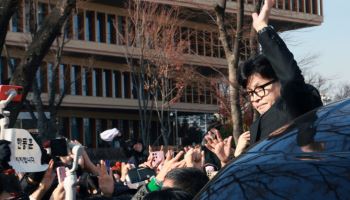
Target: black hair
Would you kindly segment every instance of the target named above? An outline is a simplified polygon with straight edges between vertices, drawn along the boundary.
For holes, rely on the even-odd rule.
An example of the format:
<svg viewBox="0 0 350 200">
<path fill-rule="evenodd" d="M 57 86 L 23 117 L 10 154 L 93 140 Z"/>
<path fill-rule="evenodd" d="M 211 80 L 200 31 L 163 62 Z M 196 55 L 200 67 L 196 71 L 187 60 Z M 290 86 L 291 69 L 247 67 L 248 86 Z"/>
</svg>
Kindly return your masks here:
<svg viewBox="0 0 350 200">
<path fill-rule="evenodd" d="M 0 193 L 6 191 L 4 192 L 13 193 L 20 193 L 22 191 L 21 188 L 18 178 L 13 174 L 8 175 L 1 173 L 0 174 L 0 182 L 2 189 L 1 187 Z"/>
<path fill-rule="evenodd" d="M 194 197 L 193 196 L 186 192 L 182 190 L 174 188 L 168 188 L 158 191 L 151 192 L 144 196 L 143 200 L 190 200 Z"/>
<path fill-rule="evenodd" d="M 244 88 L 246 88 L 248 79 L 250 76 L 256 73 L 261 75 L 264 78 L 269 79 L 273 79 L 278 80 L 278 79 L 270 63 L 266 57 L 262 54 L 259 55 L 251 58 L 250 58 L 246 61 L 240 65 L 239 65 L 237 73 L 237 78 L 238 84 L 242 86 Z"/>
<path fill-rule="evenodd" d="M 169 179 L 173 181 L 176 189 L 177 188 L 183 190 L 194 196 L 196 195 L 209 180 L 209 179 L 206 174 L 202 171 L 196 168 L 178 168 L 170 171 L 165 177 L 165 179 Z"/>
</svg>

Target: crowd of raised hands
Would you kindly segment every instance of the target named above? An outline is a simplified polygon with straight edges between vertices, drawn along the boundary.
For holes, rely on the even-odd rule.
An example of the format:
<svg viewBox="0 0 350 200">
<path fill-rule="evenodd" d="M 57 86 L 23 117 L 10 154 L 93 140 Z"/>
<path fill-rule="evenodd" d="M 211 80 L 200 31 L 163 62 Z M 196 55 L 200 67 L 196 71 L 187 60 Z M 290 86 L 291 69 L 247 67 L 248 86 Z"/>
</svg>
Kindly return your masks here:
<svg viewBox="0 0 350 200">
<path fill-rule="evenodd" d="M 78 161 L 79 167 L 78 179 L 76 187 L 78 196 L 82 199 L 93 196 L 97 196 L 109 198 L 113 198 L 126 192 L 130 198 L 137 199 L 143 199 L 144 195 L 133 197 L 140 191 L 140 184 L 135 187 L 130 181 L 130 177 L 128 178 L 129 171 L 135 168 L 148 168 L 154 170 L 154 179 L 159 183 L 165 182 L 169 173 L 174 170 L 188 168 L 195 169 L 204 174 L 209 176 L 214 174 L 210 174 L 206 171 L 205 166 L 210 165 L 205 158 L 204 148 L 206 148 L 218 157 L 221 163 L 221 167 L 225 166 L 232 158 L 236 157 L 243 152 L 245 148 L 249 145 L 250 133 L 246 132 L 241 135 L 235 148 L 232 147 L 233 137 L 222 138 L 220 132 L 215 129 L 211 129 L 204 137 L 205 143 L 205 147 L 198 145 L 185 147 L 179 150 L 166 149 L 161 146 L 157 151 L 149 145 L 148 152 L 148 156 L 147 160 L 137 166 L 126 162 L 120 162 L 120 166 L 117 173 L 111 164 L 102 160 L 98 163 L 93 163 L 84 148 L 81 156 Z M 49 161 L 48 168 L 40 180 L 32 180 L 23 177 L 23 174 L 18 174 L 19 180 L 24 180 L 31 184 L 31 182 L 36 182 L 34 189 L 29 191 L 24 190 L 31 199 L 55 199 L 53 200 L 65 199 L 65 193 L 64 182 L 58 182 L 56 171 L 57 164 L 52 160 Z M 59 163 L 65 167 L 71 165 L 74 155 L 70 154 L 64 157 L 59 157 Z M 155 152 L 162 152 L 163 159 L 155 159 Z M 151 180 L 149 179 L 142 182 L 145 191 L 147 191 L 147 185 Z M 81 196 L 81 191 L 85 188 L 85 196 Z M 79 145 L 78 141 L 72 141 L 74 144 Z M 87 178 L 83 174 L 96 178 Z M 84 185 L 89 185 L 86 188 Z"/>
<path fill-rule="evenodd" d="M 152 147 L 149 147 L 149 155 L 147 160 L 143 163 L 135 167 L 141 168 L 149 168 L 154 170 L 156 175 L 156 179 L 163 182 L 169 171 L 179 168 L 196 168 L 203 171 L 203 166 L 205 161 L 204 156 L 204 152 L 199 145 L 194 147 L 186 147 L 180 151 L 169 150 L 165 151 L 162 146 L 160 151 L 166 152 L 164 159 L 161 159 L 156 162 L 155 161 Z M 106 162 L 102 160 L 99 163 L 95 164 L 91 161 L 86 151 L 84 150 L 78 162 L 80 171 L 91 175 L 97 177 L 97 186 L 94 190 L 90 190 L 90 195 L 99 195 L 103 197 L 113 197 L 115 194 L 116 184 L 121 183 L 120 185 L 127 190 L 128 188 L 127 180 L 128 172 L 133 168 L 135 168 L 134 164 L 123 162 L 121 164 L 120 173 L 115 173 L 111 167 L 112 166 L 106 166 Z M 55 161 L 50 160 L 48 167 L 39 183 L 36 185 L 36 189 L 27 195 L 32 199 L 46 199 L 49 197 L 54 200 L 65 199 L 65 195 L 64 182 L 57 183 L 57 176 L 55 168 Z M 71 154 L 65 157 L 60 157 L 60 165 L 68 166 L 71 163 L 74 156 Z M 78 173 L 78 180 L 77 189 L 78 191 L 82 181 Z M 80 144 L 76 141 L 72 142 L 76 144 Z M 19 179 L 23 178 L 19 173 Z M 48 195 L 49 192 L 52 195 Z"/>
<path fill-rule="evenodd" d="M 241 134 L 239 138 L 235 149 L 232 146 L 232 142 L 233 138 L 232 136 L 226 137 L 228 138 L 223 139 L 220 133 L 217 129 L 214 128 L 209 131 L 204 138 L 206 141 L 205 145 L 207 149 L 208 149 L 212 152 L 217 156 L 221 163 L 221 167 L 225 166 L 227 163 L 235 157 L 239 156 L 249 145 L 250 137 L 250 132 L 248 131 Z"/>
</svg>

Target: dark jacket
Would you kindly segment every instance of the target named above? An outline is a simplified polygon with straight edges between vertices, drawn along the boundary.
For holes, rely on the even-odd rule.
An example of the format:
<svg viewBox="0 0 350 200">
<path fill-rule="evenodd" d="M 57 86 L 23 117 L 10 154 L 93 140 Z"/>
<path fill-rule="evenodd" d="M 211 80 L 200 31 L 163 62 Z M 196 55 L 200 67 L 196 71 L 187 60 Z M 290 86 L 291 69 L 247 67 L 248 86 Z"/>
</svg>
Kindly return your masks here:
<svg viewBox="0 0 350 200">
<path fill-rule="evenodd" d="M 250 127 L 251 143 L 252 144 L 268 136 L 273 131 L 288 123 L 297 117 L 313 109 L 322 105 L 322 102 L 319 96 L 315 96 L 309 86 L 305 82 L 300 69 L 295 61 L 292 53 L 288 49 L 286 45 L 273 28 L 268 27 L 258 34 L 258 38 L 262 48 L 262 52 L 267 58 L 272 66 L 281 85 L 281 97 L 277 99 L 273 106 L 256 120 Z"/>
</svg>

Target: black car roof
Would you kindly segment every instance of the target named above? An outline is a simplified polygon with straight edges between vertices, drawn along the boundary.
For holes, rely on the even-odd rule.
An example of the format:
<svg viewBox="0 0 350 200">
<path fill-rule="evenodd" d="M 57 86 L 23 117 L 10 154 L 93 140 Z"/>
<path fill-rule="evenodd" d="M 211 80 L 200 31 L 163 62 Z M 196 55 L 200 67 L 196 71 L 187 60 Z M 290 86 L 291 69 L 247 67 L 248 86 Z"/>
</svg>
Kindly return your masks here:
<svg viewBox="0 0 350 200">
<path fill-rule="evenodd" d="M 196 198 L 199 199 L 226 199 L 232 195 L 235 199 L 307 199 L 305 195 L 309 192 L 313 199 L 337 199 L 339 195 L 344 195 L 350 185 L 350 99 L 346 99 L 314 110 L 298 118 L 291 123 L 274 132 L 267 138 L 258 143 L 252 147 L 245 153 L 231 162 L 214 177 Z M 289 194 L 288 187 L 299 192 L 295 193 Z M 314 190 L 319 192 L 313 193 Z M 308 182 L 308 179 L 313 180 Z"/>
</svg>

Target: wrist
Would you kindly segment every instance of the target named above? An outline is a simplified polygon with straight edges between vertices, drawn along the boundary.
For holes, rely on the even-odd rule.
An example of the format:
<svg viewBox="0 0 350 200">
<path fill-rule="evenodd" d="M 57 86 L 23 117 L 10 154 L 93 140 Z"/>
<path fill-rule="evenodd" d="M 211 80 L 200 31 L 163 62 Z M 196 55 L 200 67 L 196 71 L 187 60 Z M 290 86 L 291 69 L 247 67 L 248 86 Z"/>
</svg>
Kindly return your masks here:
<svg viewBox="0 0 350 200">
<path fill-rule="evenodd" d="M 157 191 L 161 190 L 163 182 L 162 184 L 162 181 L 160 181 L 155 177 L 153 176 L 150 181 L 147 185 L 146 188 L 147 186 L 147 188 L 150 192 Z"/>
<path fill-rule="evenodd" d="M 260 33 L 264 28 L 268 27 L 268 24 L 264 23 L 257 25 L 255 28 L 258 34 L 260 34 Z"/>
</svg>

